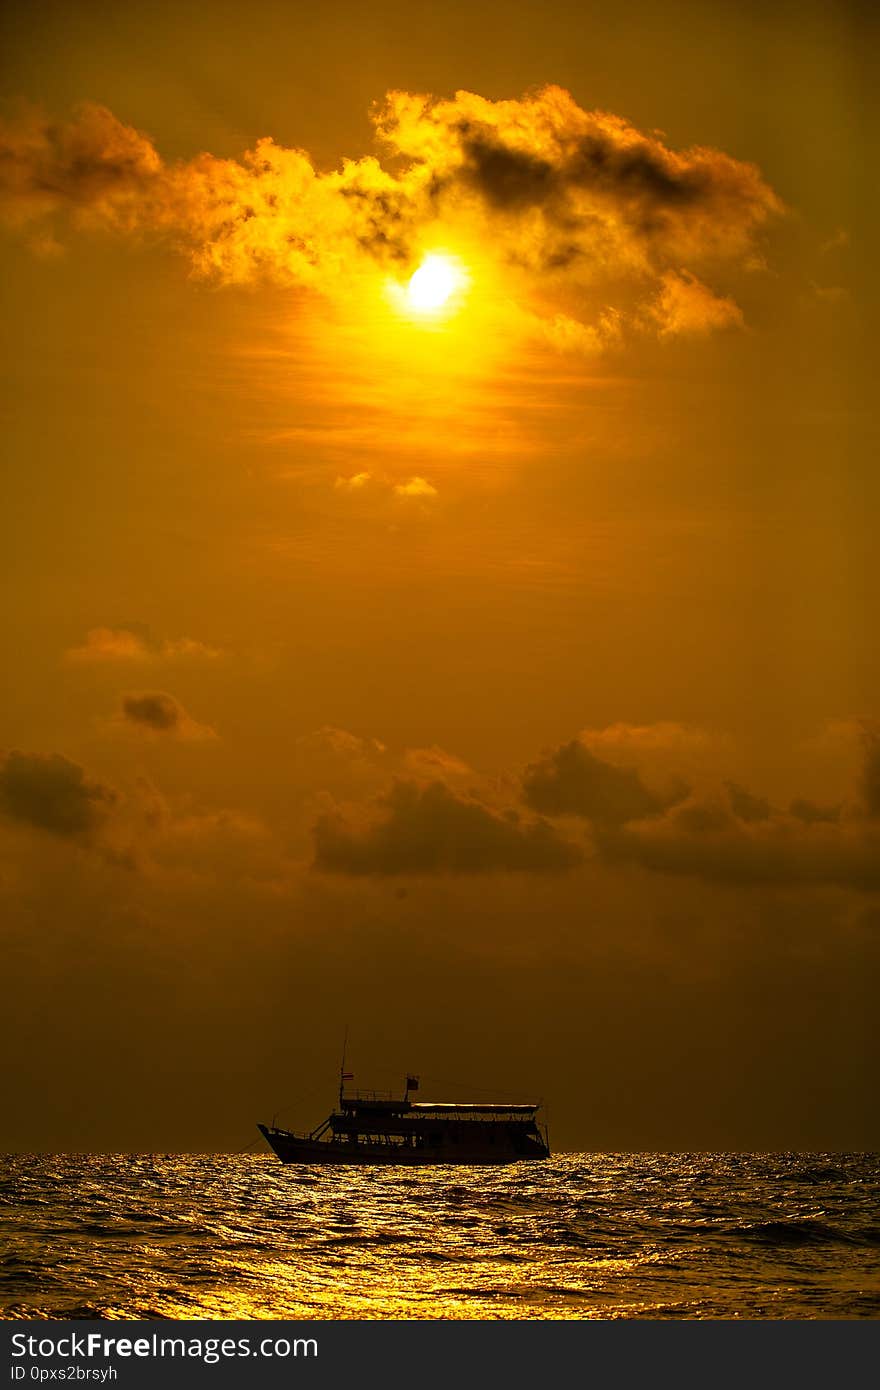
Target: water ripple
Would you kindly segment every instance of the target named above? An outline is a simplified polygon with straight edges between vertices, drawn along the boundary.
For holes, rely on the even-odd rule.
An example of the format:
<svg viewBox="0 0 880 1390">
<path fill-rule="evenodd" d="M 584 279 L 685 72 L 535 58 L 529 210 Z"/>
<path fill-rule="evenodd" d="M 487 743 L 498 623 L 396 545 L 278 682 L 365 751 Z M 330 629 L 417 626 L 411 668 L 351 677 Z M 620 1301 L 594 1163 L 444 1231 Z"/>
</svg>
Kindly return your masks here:
<svg viewBox="0 0 880 1390">
<path fill-rule="evenodd" d="M 875 1155 L 654 1155 L 588 1154 L 495 1169 L 285 1169 L 268 1155 L 16 1155 L 0 1160 L 0 1196 L 6 1237 L 0 1263 L 0 1303 L 7 1317 L 137 1318 L 224 1317 L 536 1319 L 607 1318 L 868 1318 L 880 1315 L 880 1159 Z"/>
</svg>

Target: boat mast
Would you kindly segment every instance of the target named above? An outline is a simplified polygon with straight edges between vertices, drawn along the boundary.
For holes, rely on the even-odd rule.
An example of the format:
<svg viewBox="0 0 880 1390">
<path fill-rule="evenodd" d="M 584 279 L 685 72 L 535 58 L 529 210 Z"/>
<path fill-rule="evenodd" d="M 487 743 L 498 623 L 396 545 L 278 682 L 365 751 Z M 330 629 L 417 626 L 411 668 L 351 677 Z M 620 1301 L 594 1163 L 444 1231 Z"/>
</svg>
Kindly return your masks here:
<svg viewBox="0 0 880 1390">
<path fill-rule="evenodd" d="M 347 1051 L 348 1024 L 345 1025 L 340 1070 L 339 1095 L 339 1106 L 341 1111 L 342 1107 L 344 1088 L 346 1049 Z"/>
</svg>

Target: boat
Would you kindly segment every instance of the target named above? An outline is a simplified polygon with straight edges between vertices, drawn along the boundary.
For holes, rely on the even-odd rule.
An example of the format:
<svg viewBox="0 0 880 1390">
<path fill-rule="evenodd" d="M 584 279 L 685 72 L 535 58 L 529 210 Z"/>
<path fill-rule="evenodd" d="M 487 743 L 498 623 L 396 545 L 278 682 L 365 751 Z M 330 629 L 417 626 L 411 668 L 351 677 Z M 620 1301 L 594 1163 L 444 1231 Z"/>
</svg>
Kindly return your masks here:
<svg viewBox="0 0 880 1390">
<path fill-rule="evenodd" d="M 467 1103 L 452 1101 L 436 1102 L 410 1099 L 419 1088 L 419 1077 L 408 1074 L 402 1098 L 374 1091 L 346 1092 L 345 1083 L 352 1075 L 341 1071 L 337 1108 L 309 1134 L 298 1134 L 272 1124 L 257 1127 L 283 1164 L 328 1165 L 452 1165 L 502 1164 L 549 1158 L 550 1152 L 546 1125 L 538 1127 L 539 1103 Z"/>
</svg>

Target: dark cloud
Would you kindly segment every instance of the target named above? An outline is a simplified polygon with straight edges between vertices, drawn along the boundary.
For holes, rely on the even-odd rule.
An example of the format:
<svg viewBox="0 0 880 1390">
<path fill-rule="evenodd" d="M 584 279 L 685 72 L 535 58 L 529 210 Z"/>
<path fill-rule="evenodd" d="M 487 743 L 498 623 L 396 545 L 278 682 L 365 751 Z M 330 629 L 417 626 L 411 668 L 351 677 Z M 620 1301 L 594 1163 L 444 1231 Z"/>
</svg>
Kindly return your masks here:
<svg viewBox="0 0 880 1390">
<path fill-rule="evenodd" d="M 0 809 L 11 818 L 61 836 L 85 835 L 98 828 L 117 801 L 117 795 L 110 787 L 89 779 L 81 766 L 59 754 L 27 754 L 12 750 L 0 763 Z"/>
<path fill-rule="evenodd" d="M 159 691 L 126 693 L 122 702 L 122 715 L 125 720 L 142 729 L 161 735 L 167 735 L 188 741 L 211 740 L 218 736 L 210 726 L 196 722 L 173 696 Z"/>
<path fill-rule="evenodd" d="M 527 804 L 548 815 L 579 815 L 591 820 L 598 855 L 608 863 L 631 863 L 652 871 L 736 884 L 829 884 L 871 893 L 880 889 L 880 739 L 872 726 L 859 725 L 865 755 L 854 798 L 841 805 L 822 806 L 802 797 L 793 800 L 787 812 L 774 807 L 771 802 L 731 779 L 715 786 L 699 777 L 703 790 L 670 794 L 664 801 L 647 786 L 638 771 L 605 764 L 577 739 L 555 750 L 527 769 L 522 783 Z"/>
<path fill-rule="evenodd" d="M 727 803 L 719 798 L 706 797 L 690 799 L 677 807 L 671 820 L 680 831 L 697 836 L 701 836 L 725 831 L 737 821 Z"/>
<path fill-rule="evenodd" d="M 775 811 L 766 816 L 741 816 L 721 797 L 704 796 L 695 798 L 653 819 L 600 829 L 596 835 L 600 855 L 608 862 L 629 862 L 656 872 L 745 885 L 759 883 L 781 885 L 827 883 L 863 891 L 880 890 L 880 836 L 874 823 L 860 814 L 834 819 L 803 802 L 800 815 Z"/>
<path fill-rule="evenodd" d="M 745 788 L 733 781 L 727 781 L 725 785 L 730 805 L 735 816 L 746 823 L 768 820 L 772 814 L 772 808 L 770 802 L 751 793 Z"/>
<path fill-rule="evenodd" d="M 125 717 L 134 723 L 144 725 L 157 732 L 173 731 L 179 728 L 186 718 L 184 710 L 174 698 L 161 692 L 130 693 L 123 698 L 122 706 Z"/>
<path fill-rule="evenodd" d="M 378 129 L 394 150 L 431 169 L 430 190 L 435 201 L 470 195 L 496 215 L 500 237 L 515 236 L 509 224 L 520 220 L 535 238 L 524 260 L 550 269 L 578 263 L 589 270 L 631 267 L 662 269 L 705 255 L 741 255 L 757 228 L 782 207 L 755 167 L 703 146 L 675 152 L 655 133 L 645 133 L 609 112 L 583 110 L 563 88 L 549 86 L 519 100 L 491 102 L 471 92 L 458 92 L 452 100 L 438 101 L 401 92 L 391 93 L 377 118 Z M 515 258 L 523 261 L 523 245 Z"/>
<path fill-rule="evenodd" d="M 37 214 L 63 206 L 85 209 L 99 208 L 120 217 L 126 203 L 133 198 L 143 201 L 145 187 L 159 176 L 163 164 L 148 137 L 118 121 L 109 110 L 93 103 L 82 103 L 68 121 L 50 121 L 33 113 L 20 124 L 0 126 L 0 196 L 9 208 Z"/>
<path fill-rule="evenodd" d="M 880 891 L 880 838 L 854 823 L 844 827 L 805 823 L 784 817 L 754 827 L 732 818 L 725 825 L 720 818 L 696 831 L 693 822 L 672 815 L 651 823 L 647 821 L 604 831 L 597 837 L 603 858 L 610 863 L 633 863 L 657 873 L 675 874 L 732 884 L 796 884 L 825 883 L 867 892 Z"/>
<path fill-rule="evenodd" d="M 880 735 L 874 728 L 865 728 L 863 733 L 864 743 L 864 760 L 859 789 L 867 812 L 871 817 L 880 817 Z"/>
<path fill-rule="evenodd" d="M 619 824 L 661 813 L 670 803 L 670 798 L 662 799 L 646 786 L 637 770 L 613 765 L 598 758 L 578 740 L 571 740 L 528 767 L 522 780 L 526 803 L 535 810 L 548 815 L 574 815 L 584 817 L 598 824 Z"/>
<path fill-rule="evenodd" d="M 581 850 L 561 837 L 545 820 L 524 820 L 514 811 L 501 814 L 472 797 L 457 794 L 441 781 L 426 786 L 402 779 L 378 803 L 380 818 L 364 828 L 353 827 L 338 814 L 323 815 L 314 826 L 315 867 L 323 871 L 356 875 L 373 874 L 479 873 L 492 871 L 559 872 L 581 861 Z"/>
<path fill-rule="evenodd" d="M 558 150 L 552 161 L 506 143 L 509 133 L 487 128 L 473 135 L 465 122 L 461 146 L 463 158 L 462 177 L 469 182 L 493 205 L 507 211 L 543 207 L 573 231 L 579 230 L 581 221 L 572 202 L 572 195 L 588 193 L 597 199 L 616 203 L 643 234 L 662 228 L 664 209 L 680 210 L 715 197 L 718 172 L 705 151 L 701 159 L 683 160 L 656 141 L 628 129 L 622 139 L 620 130 L 596 129 Z"/>
<path fill-rule="evenodd" d="M 564 184 L 559 172 L 547 161 L 524 152 L 507 148 L 502 142 L 484 138 L 465 138 L 462 144 L 464 163 L 460 177 L 469 182 L 494 206 L 506 210 L 526 209 L 558 199 L 563 190 Z"/>
<path fill-rule="evenodd" d="M 790 803 L 789 812 L 791 816 L 808 824 L 832 823 L 840 821 L 842 809 L 840 805 L 825 806 L 819 805 L 805 798 L 796 798 Z"/>
</svg>

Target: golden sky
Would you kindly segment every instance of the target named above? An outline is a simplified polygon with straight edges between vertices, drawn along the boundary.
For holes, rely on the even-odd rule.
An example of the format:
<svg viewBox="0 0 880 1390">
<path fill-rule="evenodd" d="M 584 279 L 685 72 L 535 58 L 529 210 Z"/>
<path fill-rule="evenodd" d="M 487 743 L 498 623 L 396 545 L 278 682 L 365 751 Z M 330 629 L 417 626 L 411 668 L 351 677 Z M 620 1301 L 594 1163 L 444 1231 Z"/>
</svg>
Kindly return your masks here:
<svg viewBox="0 0 880 1390">
<path fill-rule="evenodd" d="M 876 1147 L 876 1000 L 880 912 L 880 649 L 877 645 L 874 104 L 866 68 L 877 22 L 857 4 L 621 3 L 280 4 L 37 4 L 3 13 L 0 203 L 4 457 L 2 617 L 7 663 L 0 734 L 0 908 L 5 936 L 4 1054 L 15 1057 L 1 1141 L 15 1148 L 211 1148 L 247 1143 L 253 1119 L 281 1110 L 300 1127 L 320 1118 L 346 1021 L 357 1080 L 391 1085 L 405 1070 L 549 1098 L 559 1148 Z"/>
</svg>

